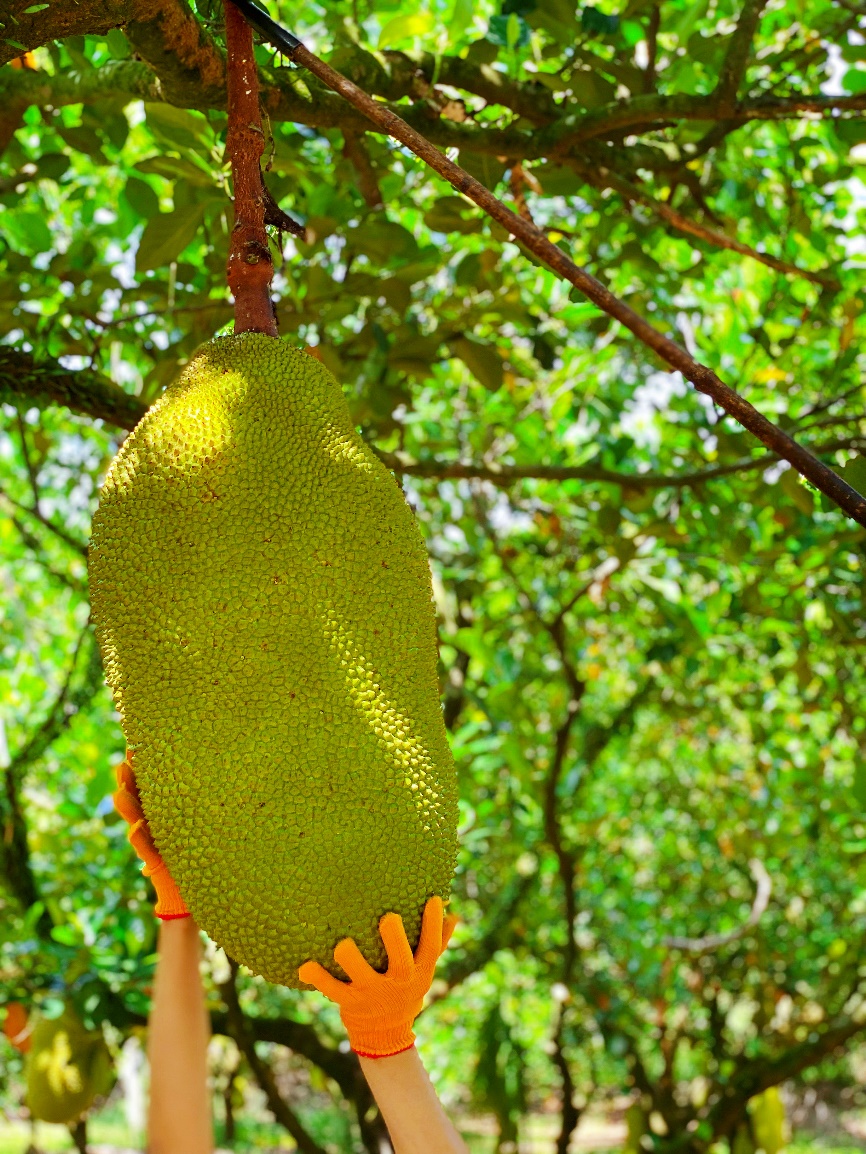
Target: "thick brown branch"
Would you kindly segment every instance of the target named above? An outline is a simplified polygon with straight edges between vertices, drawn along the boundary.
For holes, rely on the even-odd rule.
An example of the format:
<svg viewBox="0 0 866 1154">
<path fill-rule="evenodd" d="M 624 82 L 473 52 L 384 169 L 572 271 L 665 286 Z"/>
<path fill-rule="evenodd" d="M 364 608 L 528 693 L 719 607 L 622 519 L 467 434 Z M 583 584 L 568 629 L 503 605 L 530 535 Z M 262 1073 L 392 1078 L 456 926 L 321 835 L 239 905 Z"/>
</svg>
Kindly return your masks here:
<svg viewBox="0 0 866 1154">
<path fill-rule="evenodd" d="M 273 267 L 265 225 L 265 202 L 260 165 L 264 142 L 259 103 L 258 73 L 253 51 L 253 33 L 240 11 L 230 0 L 225 0 L 226 39 L 228 54 L 227 82 L 228 90 L 228 126 L 226 147 L 232 166 L 235 217 L 227 268 L 227 280 L 235 301 L 235 333 L 251 331 L 277 337 L 276 319 L 269 292 Z"/>
<path fill-rule="evenodd" d="M 159 77 L 164 99 L 173 104 L 204 101 L 208 106 L 225 101 L 226 81 L 225 59 L 187 5 L 176 0 L 150 0 L 146 6 L 140 4 L 135 18 L 126 23 L 124 31 L 133 48 Z"/>
<path fill-rule="evenodd" d="M 94 370 L 68 371 L 57 362 L 44 358 L 35 359 L 32 353 L 9 346 L 0 346 L 0 401 L 26 400 L 34 405 L 58 404 L 115 427 L 132 429 L 145 413 L 146 407 L 139 399 L 128 394 Z"/>
<path fill-rule="evenodd" d="M 0 40 L 0 66 L 21 55 L 21 49 L 9 41 L 14 40 L 22 44 L 29 50 L 43 45 L 53 40 L 84 34 L 102 35 L 124 24 L 138 14 L 146 12 L 152 5 L 151 0 L 81 0 L 73 4 L 52 4 L 49 11 L 31 11 L 36 7 L 28 0 L 9 0 L 3 6 L 4 38 Z M 14 26 L 14 33 L 9 30 Z"/>
</svg>

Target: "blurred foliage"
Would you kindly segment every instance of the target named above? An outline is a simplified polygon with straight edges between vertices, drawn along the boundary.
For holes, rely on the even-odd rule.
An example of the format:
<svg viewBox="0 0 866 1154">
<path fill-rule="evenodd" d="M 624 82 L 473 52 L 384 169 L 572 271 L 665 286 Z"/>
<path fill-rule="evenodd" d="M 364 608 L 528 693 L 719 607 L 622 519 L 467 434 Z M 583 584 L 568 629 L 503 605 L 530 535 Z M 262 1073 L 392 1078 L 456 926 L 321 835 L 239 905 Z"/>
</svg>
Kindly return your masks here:
<svg viewBox="0 0 866 1154">
<path fill-rule="evenodd" d="M 587 1105 L 629 1094 L 651 1148 L 700 1150 L 750 1130 L 749 1100 L 821 1063 L 863 1029 L 866 845 L 864 533 L 659 364 L 636 340 L 523 254 L 500 229 L 393 143 L 357 129 L 270 119 L 265 180 L 282 207 L 308 224 L 310 244 L 275 237 L 277 313 L 284 338 L 317 350 L 344 385 L 358 428 L 400 474 L 428 544 L 440 619 L 442 696 L 462 787 L 462 851 L 454 898 L 463 920 L 418 1028 L 425 1059 L 452 1110 L 493 1114 L 506 1150 L 528 1112 L 561 1111 L 567 1135 Z M 866 89 L 861 10 L 855 5 L 784 0 L 762 13 L 739 95 L 755 108 L 809 93 L 830 103 L 824 116 L 679 114 L 683 100 L 713 93 L 729 59 L 741 6 L 722 0 L 572 4 L 566 0 L 280 3 L 270 10 L 361 83 L 388 88 L 401 68 L 416 87 L 391 97 L 437 132 L 462 134 L 459 161 L 541 224 L 572 256 L 864 488 L 863 162 L 866 124 L 843 103 Z M 2 68 L 7 146 L 0 159 L 0 316 L 6 345 L 81 371 L 79 412 L 35 402 L 39 389 L 0 375 L 0 549 L 2 556 L 0 802 L 0 996 L 56 1018 L 67 1004 L 117 1050 L 145 1021 L 156 943 L 150 896 L 109 801 L 123 740 L 102 679 L 88 622 L 84 552 L 99 482 L 122 434 L 87 411 L 87 374 L 97 371 L 149 404 L 202 342 L 232 322 L 223 273 L 231 215 L 223 110 L 127 92 L 142 53 L 119 28 L 26 44 L 18 38 L 53 16 L 6 5 L 18 20 L 13 49 L 36 46 L 37 73 Z M 243 976 L 239 1001 L 303 1123 L 327 1150 L 372 1148 L 334 1006 Z M 669 117 L 605 130 L 605 161 L 645 197 L 629 200 L 599 178 L 599 139 L 559 155 L 527 113 L 588 115 L 658 96 L 677 99 Z M 673 229 L 646 197 L 779 260 L 839 281 L 820 284 Z M 0 1098 L 9 1111 L 22 1101 L 22 1057 L 0 1040 Z M 216 1030 L 225 1034 L 225 959 L 210 951 Z M 265 81 L 305 84 L 259 46 Z M 196 17 L 219 46 L 219 6 L 199 0 Z M 756 859 L 772 880 L 768 904 L 754 918 Z M 216 1077 L 222 1100 L 240 1102 L 228 1066 Z M 496 470 L 522 468 L 525 479 L 503 482 Z"/>
</svg>

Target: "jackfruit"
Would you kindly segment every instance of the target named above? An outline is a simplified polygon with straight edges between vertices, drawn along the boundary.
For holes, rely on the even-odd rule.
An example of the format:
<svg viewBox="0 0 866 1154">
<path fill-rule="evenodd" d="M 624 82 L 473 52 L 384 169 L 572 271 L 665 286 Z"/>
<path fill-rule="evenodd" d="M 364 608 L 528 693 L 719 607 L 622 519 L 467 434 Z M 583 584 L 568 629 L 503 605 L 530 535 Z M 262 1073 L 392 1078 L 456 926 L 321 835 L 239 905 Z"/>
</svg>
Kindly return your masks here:
<svg viewBox="0 0 866 1154">
<path fill-rule="evenodd" d="M 89 562 L 93 612 L 107 675 L 121 719 L 150 831 L 195 920 L 234 959 L 271 981 L 298 987 L 297 968 L 311 958 L 343 977 L 331 954 L 338 941 L 351 935 L 371 964 L 382 970 L 386 960 L 377 925 L 384 912 L 399 912 L 414 948 L 425 902 L 436 893 L 447 900 L 456 856 L 456 779 L 438 699 L 436 623 L 428 561 L 421 534 L 397 481 L 355 432 L 340 385 L 320 362 L 276 338 L 246 333 L 218 339 L 203 347 L 125 441 L 107 474 L 93 528 Z"/>
<path fill-rule="evenodd" d="M 40 1021 L 32 1032 L 32 1043 L 27 1062 L 27 1104 L 33 1119 L 54 1123 L 66 1123 L 75 1120 L 91 1106 L 96 1098 L 109 1092 L 114 1081 L 112 1060 L 101 1031 L 88 1031 L 71 1010 L 67 1009 L 60 1018 Z"/>
</svg>

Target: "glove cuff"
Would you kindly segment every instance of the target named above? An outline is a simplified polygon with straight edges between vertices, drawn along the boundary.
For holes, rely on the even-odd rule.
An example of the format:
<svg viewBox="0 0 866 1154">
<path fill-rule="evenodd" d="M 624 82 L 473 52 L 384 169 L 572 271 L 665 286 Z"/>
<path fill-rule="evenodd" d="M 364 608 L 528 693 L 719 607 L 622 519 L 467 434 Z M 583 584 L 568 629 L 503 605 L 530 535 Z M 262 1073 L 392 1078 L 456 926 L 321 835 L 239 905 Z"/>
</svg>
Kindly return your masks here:
<svg viewBox="0 0 866 1154">
<path fill-rule="evenodd" d="M 405 1052 L 415 1047 L 414 1038 L 411 1043 L 401 1049 L 388 1054 L 374 1053 L 370 1053 L 353 1048 L 353 1052 L 358 1056 L 363 1058 L 376 1060 L 381 1058 L 394 1056 L 397 1054 Z"/>
<path fill-rule="evenodd" d="M 157 900 L 154 910 L 155 916 L 161 920 L 172 920 L 190 916 L 189 912 L 177 886 L 164 863 L 161 862 L 155 869 L 146 868 L 141 872 L 150 878 L 157 896 Z"/>
<path fill-rule="evenodd" d="M 412 1021 L 396 1022 L 381 1021 L 373 1024 L 368 1020 L 361 1022 L 343 1018 L 343 1023 L 347 1030 L 352 1050 L 360 1056 L 368 1058 L 379 1058 L 391 1056 L 412 1048 L 415 1043 L 415 1035 L 412 1029 Z"/>
</svg>

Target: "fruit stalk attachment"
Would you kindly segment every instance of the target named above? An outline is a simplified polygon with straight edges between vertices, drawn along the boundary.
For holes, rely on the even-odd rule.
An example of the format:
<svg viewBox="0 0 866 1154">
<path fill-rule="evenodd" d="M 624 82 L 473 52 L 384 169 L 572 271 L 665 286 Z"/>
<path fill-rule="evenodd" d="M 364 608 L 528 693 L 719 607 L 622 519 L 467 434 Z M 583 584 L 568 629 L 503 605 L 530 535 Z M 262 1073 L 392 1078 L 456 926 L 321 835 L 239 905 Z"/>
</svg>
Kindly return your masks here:
<svg viewBox="0 0 866 1154">
<path fill-rule="evenodd" d="M 227 280 L 235 302 L 235 333 L 253 331 L 276 337 L 278 333 L 275 314 L 269 291 L 274 270 L 265 227 L 266 202 L 260 171 L 260 162 L 265 143 L 259 104 L 258 74 L 254 56 L 252 29 L 233 2 L 224 0 L 227 54 L 228 118 L 227 151 L 231 161 L 234 195 L 234 222 L 227 265 Z"/>
</svg>

